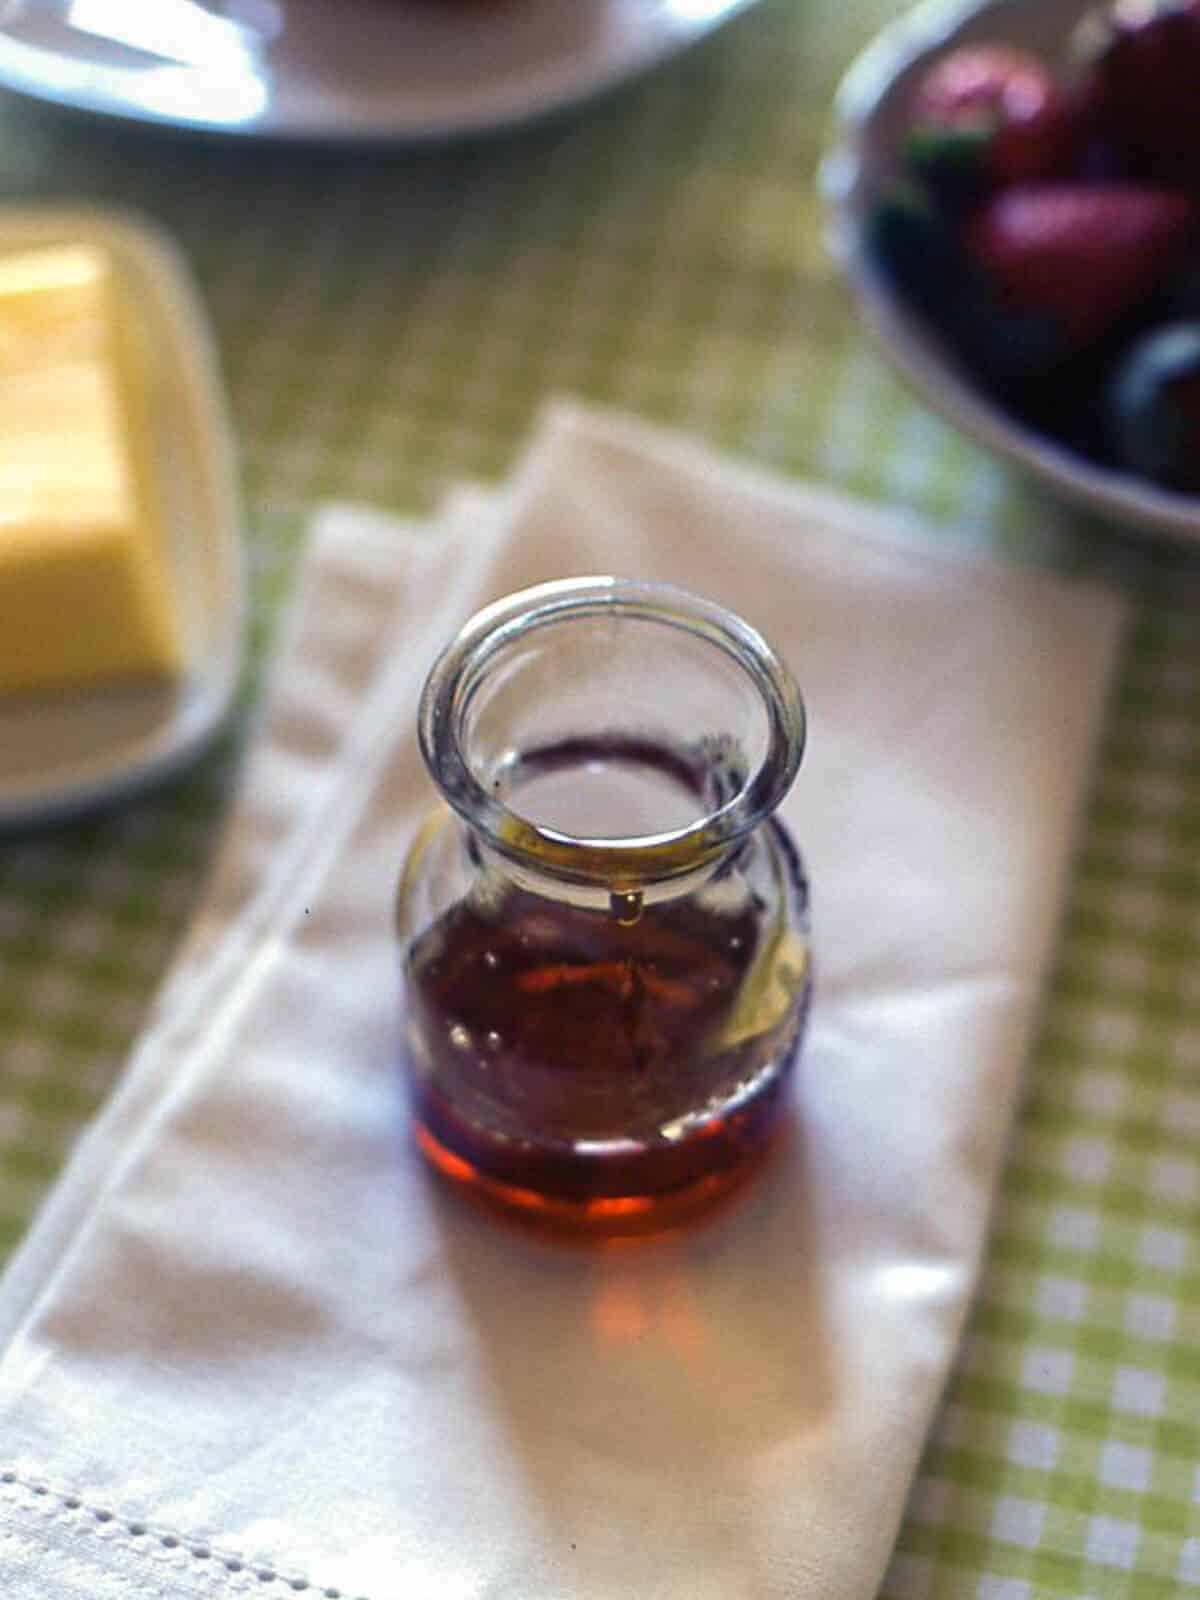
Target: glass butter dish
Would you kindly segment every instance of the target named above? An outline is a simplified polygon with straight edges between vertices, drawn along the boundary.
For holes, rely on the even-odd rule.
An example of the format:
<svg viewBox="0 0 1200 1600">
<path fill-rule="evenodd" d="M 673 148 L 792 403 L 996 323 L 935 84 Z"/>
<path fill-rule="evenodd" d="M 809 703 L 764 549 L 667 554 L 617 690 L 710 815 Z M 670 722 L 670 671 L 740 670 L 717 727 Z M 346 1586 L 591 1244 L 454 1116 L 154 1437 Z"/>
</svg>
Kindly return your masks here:
<svg viewBox="0 0 1200 1600">
<path fill-rule="evenodd" d="M 196 753 L 226 716 L 240 676 L 244 636 L 245 580 L 234 452 L 218 368 L 200 301 L 182 258 L 167 238 L 145 222 L 91 208 L 0 209 L 0 719 L 0 826 L 21 827 L 69 816 L 163 778 Z"/>
<path fill-rule="evenodd" d="M 418 724 L 424 758 L 445 802 L 412 844 L 397 895 L 405 1001 L 405 1047 L 418 1145 L 435 1168 L 476 1198 L 527 1217 L 591 1234 L 649 1233 L 705 1208 L 753 1173 L 779 1129 L 810 990 L 807 888 L 797 852 L 774 812 L 793 781 L 803 751 L 803 703 L 785 666 L 753 628 L 713 603 L 665 585 L 601 578 L 552 583 L 496 603 L 468 623 L 427 679 Z"/>
</svg>

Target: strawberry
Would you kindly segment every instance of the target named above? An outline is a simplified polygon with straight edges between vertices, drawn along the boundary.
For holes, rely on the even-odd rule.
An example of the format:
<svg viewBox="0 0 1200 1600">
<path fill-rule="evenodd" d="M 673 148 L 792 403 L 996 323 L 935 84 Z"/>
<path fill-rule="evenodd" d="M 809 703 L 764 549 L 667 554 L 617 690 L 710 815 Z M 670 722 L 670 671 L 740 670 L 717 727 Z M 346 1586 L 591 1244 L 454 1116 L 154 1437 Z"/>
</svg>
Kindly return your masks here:
<svg viewBox="0 0 1200 1600">
<path fill-rule="evenodd" d="M 925 188 L 905 182 L 885 187 L 868 216 L 864 237 L 866 252 L 907 303 L 937 329 L 983 376 L 1000 383 L 1038 375 L 1056 366 L 1064 352 L 1064 342 L 1053 316 L 1040 312 L 1009 311 L 1001 307 L 992 284 L 968 254 L 953 222 L 934 204 Z"/>
<path fill-rule="evenodd" d="M 1106 12 L 1095 14 L 1081 24 L 1074 41 L 1076 83 L 1071 89 L 1093 129 L 1125 155 L 1135 173 L 1156 180 L 1193 182 L 1200 178 L 1200 0 L 1117 0 Z"/>
<path fill-rule="evenodd" d="M 1006 310 L 1050 312 L 1061 329 L 1066 349 L 1081 349 L 1101 336 L 1158 283 L 1182 255 L 1197 219 L 1197 201 L 1172 190 L 1127 184 L 1093 185 L 1053 183 L 1015 186 L 998 194 L 968 223 L 965 235 L 969 255 L 981 268 Z"/>
<path fill-rule="evenodd" d="M 951 199 L 968 198 L 988 187 L 1066 174 L 1075 152 L 1078 133 L 1071 104 L 1046 67 L 1029 52 L 1001 45 L 961 47 L 938 60 L 918 82 L 904 154 L 911 172 Z"/>
</svg>

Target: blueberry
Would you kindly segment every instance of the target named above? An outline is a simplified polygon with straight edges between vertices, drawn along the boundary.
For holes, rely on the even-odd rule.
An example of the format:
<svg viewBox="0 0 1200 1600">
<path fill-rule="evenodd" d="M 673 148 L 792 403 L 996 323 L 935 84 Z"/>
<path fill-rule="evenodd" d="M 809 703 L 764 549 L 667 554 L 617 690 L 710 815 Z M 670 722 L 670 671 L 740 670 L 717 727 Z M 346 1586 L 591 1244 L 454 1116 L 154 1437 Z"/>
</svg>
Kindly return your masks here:
<svg viewBox="0 0 1200 1600">
<path fill-rule="evenodd" d="M 1191 321 L 1200 317 L 1200 259 L 1191 256 L 1162 284 L 1161 297 L 1167 314 L 1161 320 L 1174 322 L 1179 321 Z"/>
<path fill-rule="evenodd" d="M 1058 317 L 1048 311 L 1019 309 L 1003 304 L 988 276 L 962 246 L 953 225 L 922 186 L 904 182 L 886 189 L 870 215 L 866 231 L 866 250 L 891 278 L 903 300 L 939 329 L 973 373 L 987 383 L 1003 385 L 1051 372 L 1064 354 L 1066 343 Z"/>
<path fill-rule="evenodd" d="M 1004 305 L 983 273 L 971 270 L 964 279 L 947 318 L 950 332 L 968 360 L 984 379 L 1001 384 L 1040 376 L 1052 370 L 1064 354 L 1066 342 L 1060 320 L 1053 312 L 1035 309 L 1019 309 Z"/>
<path fill-rule="evenodd" d="M 1119 463 L 1164 485 L 1185 490 L 1200 490 L 1200 320 L 1165 325 L 1137 341 L 1115 370 L 1105 399 L 1108 431 L 1113 451 Z"/>
<path fill-rule="evenodd" d="M 984 127 L 941 128 L 918 126 L 912 130 L 905 141 L 903 154 L 906 168 L 949 211 L 960 211 L 968 208 L 987 191 L 990 179 L 990 150 L 993 134 Z"/>
<path fill-rule="evenodd" d="M 966 258 L 951 226 L 924 189 L 914 184 L 895 184 L 883 192 L 868 216 L 865 231 L 865 250 L 893 281 L 902 298 L 923 313 L 936 318 L 958 290 L 967 272 Z"/>
</svg>

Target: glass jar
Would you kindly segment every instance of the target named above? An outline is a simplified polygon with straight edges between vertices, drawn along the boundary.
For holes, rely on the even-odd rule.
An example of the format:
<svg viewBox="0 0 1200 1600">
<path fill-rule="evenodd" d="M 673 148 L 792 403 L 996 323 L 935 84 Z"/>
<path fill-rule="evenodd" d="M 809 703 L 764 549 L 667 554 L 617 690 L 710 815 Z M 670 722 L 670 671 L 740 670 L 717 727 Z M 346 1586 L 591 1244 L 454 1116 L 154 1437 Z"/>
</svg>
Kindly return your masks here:
<svg viewBox="0 0 1200 1600">
<path fill-rule="evenodd" d="M 474 616 L 431 669 L 418 714 L 422 755 L 446 803 L 420 828 L 402 872 L 397 904 L 405 997 L 405 1047 L 418 1145 L 435 1168 L 480 1198 L 529 1215 L 604 1233 L 650 1231 L 718 1198 L 752 1170 L 777 1131 L 810 991 L 807 888 L 797 851 L 773 813 L 792 783 L 804 745 L 803 703 L 788 670 L 757 632 L 720 606 L 666 585 L 600 577 L 551 583 L 506 598 Z"/>
</svg>

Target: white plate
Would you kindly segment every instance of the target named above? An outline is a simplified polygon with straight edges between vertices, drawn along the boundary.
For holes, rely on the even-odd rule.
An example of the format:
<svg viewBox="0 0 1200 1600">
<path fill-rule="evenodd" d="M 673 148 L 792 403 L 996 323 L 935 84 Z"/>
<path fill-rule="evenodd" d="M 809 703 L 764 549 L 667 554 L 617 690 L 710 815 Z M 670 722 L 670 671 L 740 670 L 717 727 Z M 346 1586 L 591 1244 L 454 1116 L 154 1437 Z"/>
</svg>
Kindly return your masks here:
<svg viewBox="0 0 1200 1600">
<path fill-rule="evenodd" d="M 752 0 L 0 0 L 0 85 L 59 105 L 144 122 L 215 133 L 322 142 L 423 141 L 490 132 L 564 108 L 618 85 L 695 41 L 750 4 Z"/>
<path fill-rule="evenodd" d="M 831 245 L 856 296 L 864 322 L 888 358 L 929 404 L 981 444 L 1037 475 L 1054 492 L 1126 528 L 1200 541 L 1200 498 L 1163 489 L 1116 468 L 1098 466 L 1021 423 L 993 403 L 948 355 L 940 339 L 898 299 L 893 286 L 862 248 L 863 226 L 879 187 L 895 174 L 914 82 L 932 57 L 963 43 L 1002 42 L 1028 47 L 1051 65 L 1062 60 L 1073 29 L 1083 15 L 1095 9 L 1096 0 L 931 0 L 884 31 L 849 70 L 836 101 L 838 141 L 822 166 L 822 188 L 832 208 Z"/>
<path fill-rule="evenodd" d="M 182 260 L 159 233 L 128 218 L 90 210 L 47 208 L 0 212 L 0 251 L 67 242 L 93 242 L 110 250 L 129 307 L 138 313 L 150 364 L 155 459 L 166 498 L 171 557 L 184 637 L 184 670 L 173 682 L 104 686 L 43 696 L 0 696 L 0 827 L 26 826 L 68 816 L 139 789 L 167 775 L 197 753 L 227 714 L 238 682 L 243 652 L 245 601 L 244 565 L 233 448 L 216 363 L 199 303 Z"/>
</svg>

